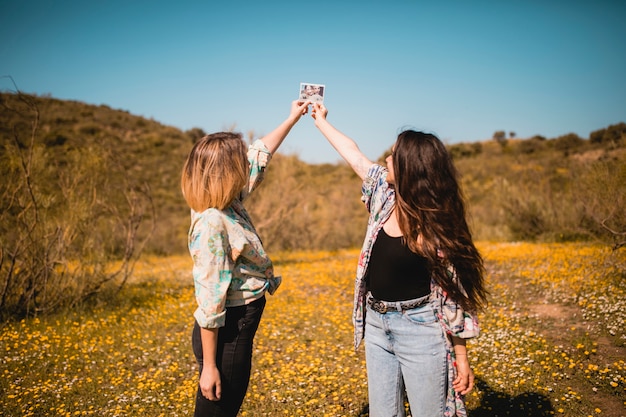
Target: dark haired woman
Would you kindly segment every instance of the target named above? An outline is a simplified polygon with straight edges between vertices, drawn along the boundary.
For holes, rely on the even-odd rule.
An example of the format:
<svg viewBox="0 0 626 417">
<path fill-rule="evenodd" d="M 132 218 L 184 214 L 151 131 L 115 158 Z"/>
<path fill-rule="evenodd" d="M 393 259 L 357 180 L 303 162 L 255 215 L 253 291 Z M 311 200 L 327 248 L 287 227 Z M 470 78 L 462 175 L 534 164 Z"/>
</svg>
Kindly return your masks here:
<svg viewBox="0 0 626 417">
<path fill-rule="evenodd" d="M 189 250 L 193 260 L 193 275 L 198 306 L 194 313 L 195 321 L 192 337 L 193 350 L 198 362 L 200 375 L 194 415 L 198 417 L 236 417 L 245 396 L 250 377 L 253 340 L 265 305 L 265 292 L 273 293 L 280 283 L 280 277 L 274 276 L 273 266 L 242 202 L 261 182 L 272 155 L 278 148 L 294 125 L 307 110 L 308 104 L 294 101 L 288 118 L 269 134 L 248 147 L 240 134 L 228 132 L 213 133 L 199 140 L 192 149 L 184 165 L 181 181 L 183 195 L 191 209 L 191 224 L 188 237 Z"/>
<path fill-rule="evenodd" d="M 433 135 L 409 130 L 400 133 L 386 161 L 387 168 L 373 163 L 362 153 L 354 141 L 339 131 L 326 120 L 327 108 L 314 102 L 312 114 L 316 126 L 363 181 L 362 199 L 370 213 L 367 230 L 357 269 L 353 318 L 355 326 L 355 349 L 364 337 L 368 379 L 369 413 L 371 417 L 404 416 L 404 396 L 406 392 L 413 417 L 466 416 L 463 396 L 473 388 L 474 378 L 467 356 L 465 340 L 479 335 L 476 312 L 486 303 L 483 261 L 473 242 L 466 220 L 465 209 L 454 165 L 443 143 Z"/>
</svg>

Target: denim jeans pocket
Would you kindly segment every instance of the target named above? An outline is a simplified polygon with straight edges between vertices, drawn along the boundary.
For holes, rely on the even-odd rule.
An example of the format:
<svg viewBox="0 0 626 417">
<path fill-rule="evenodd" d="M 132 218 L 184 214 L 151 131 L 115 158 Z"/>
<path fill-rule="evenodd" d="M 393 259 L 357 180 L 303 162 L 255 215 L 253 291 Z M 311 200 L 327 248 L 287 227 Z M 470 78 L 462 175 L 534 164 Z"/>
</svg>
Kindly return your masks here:
<svg viewBox="0 0 626 417">
<path fill-rule="evenodd" d="M 412 309 L 403 311 L 403 317 L 409 321 L 416 324 L 425 325 L 430 325 L 436 323 L 436 317 L 434 311 L 430 305 L 428 304 Z"/>
</svg>

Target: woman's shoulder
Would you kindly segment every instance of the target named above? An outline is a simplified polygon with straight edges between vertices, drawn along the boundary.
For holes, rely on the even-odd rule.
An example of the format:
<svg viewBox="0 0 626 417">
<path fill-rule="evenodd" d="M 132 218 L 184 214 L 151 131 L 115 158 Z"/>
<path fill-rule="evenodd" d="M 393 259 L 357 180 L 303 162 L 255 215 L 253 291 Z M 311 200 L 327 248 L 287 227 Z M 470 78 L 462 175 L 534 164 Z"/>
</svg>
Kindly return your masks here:
<svg viewBox="0 0 626 417">
<path fill-rule="evenodd" d="M 384 182 L 388 173 L 388 169 L 385 167 L 377 163 L 373 163 L 369 168 L 365 180 L 371 181 L 375 183 L 379 183 Z"/>
<path fill-rule="evenodd" d="M 198 219 L 202 218 L 203 219 L 215 217 L 219 217 L 223 216 L 223 215 L 222 211 L 216 208 L 212 207 L 210 207 L 201 212 L 197 212 L 192 210 L 192 214 L 191 214 L 193 219 Z"/>
<path fill-rule="evenodd" d="M 393 205 L 386 204 L 393 199 L 394 194 L 386 180 L 388 171 L 386 168 L 378 164 L 374 164 L 370 168 L 366 177 L 364 178 L 361 191 L 362 191 L 361 200 L 366 206 L 371 215 L 378 213 L 384 210 L 389 210 Z"/>
<path fill-rule="evenodd" d="M 388 170 L 387 168 L 381 165 L 375 163 L 368 169 L 367 174 L 363 181 L 363 185 L 362 189 L 364 194 L 368 194 L 370 195 L 375 192 L 384 192 L 388 188 L 388 184 L 386 181 Z"/>
<path fill-rule="evenodd" d="M 214 228 L 223 227 L 225 221 L 228 216 L 225 212 L 216 208 L 209 208 L 201 212 L 192 212 L 192 226 L 197 227 Z"/>
</svg>

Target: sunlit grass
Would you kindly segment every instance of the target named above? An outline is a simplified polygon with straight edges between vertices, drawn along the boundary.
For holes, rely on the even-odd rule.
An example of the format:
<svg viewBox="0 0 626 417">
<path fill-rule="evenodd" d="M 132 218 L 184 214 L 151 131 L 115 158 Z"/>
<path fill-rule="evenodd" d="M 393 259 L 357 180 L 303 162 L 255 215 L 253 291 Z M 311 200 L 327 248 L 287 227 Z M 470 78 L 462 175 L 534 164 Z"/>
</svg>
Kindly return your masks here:
<svg viewBox="0 0 626 417">
<path fill-rule="evenodd" d="M 487 261 L 491 305 L 481 316 L 482 336 L 470 343 L 470 356 L 478 380 L 477 389 L 467 397 L 471 416 L 610 416 L 626 414 L 626 367 L 624 356 L 626 307 L 625 254 L 590 245 L 484 244 L 479 246 Z M 194 305 L 189 258 L 183 256 L 159 259 L 150 257 L 137 266 L 135 277 L 114 306 L 94 306 L 81 312 L 5 323 L 0 333 L 0 411 L 6 416 L 124 416 L 192 416 L 197 370 L 189 342 Z M 321 252 L 275 253 L 276 272 L 283 276 L 283 286 L 269 300 L 255 341 L 254 362 L 250 386 L 241 414 L 245 416 L 367 416 L 367 387 L 363 350 L 353 352 L 351 314 L 357 251 Z"/>
</svg>

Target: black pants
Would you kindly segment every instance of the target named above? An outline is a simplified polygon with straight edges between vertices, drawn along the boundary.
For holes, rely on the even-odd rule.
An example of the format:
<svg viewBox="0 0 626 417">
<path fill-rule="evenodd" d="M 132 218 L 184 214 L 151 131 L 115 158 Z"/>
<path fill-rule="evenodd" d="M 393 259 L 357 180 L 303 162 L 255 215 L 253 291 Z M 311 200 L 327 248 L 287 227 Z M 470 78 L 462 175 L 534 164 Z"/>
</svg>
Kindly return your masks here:
<svg viewBox="0 0 626 417">
<path fill-rule="evenodd" d="M 194 417 L 236 417 L 247 391 L 251 370 L 251 361 L 254 337 L 259 325 L 266 301 L 265 296 L 247 305 L 226 308 L 226 325 L 219 329 L 217 344 L 216 361 L 221 377 L 222 394 L 220 401 L 210 401 L 203 396 L 198 385 L 196 399 Z M 196 321 L 192 335 L 192 342 L 193 350 L 199 365 L 200 375 L 203 368 L 203 353 L 199 326 Z"/>
</svg>

